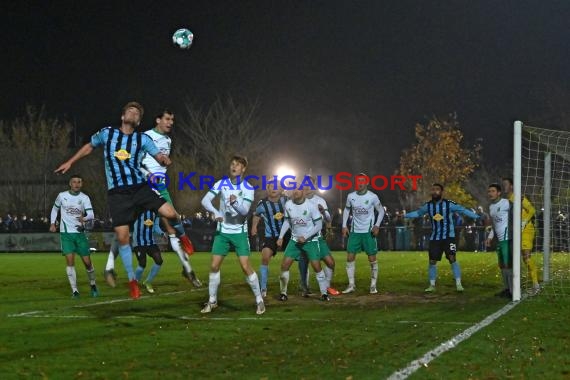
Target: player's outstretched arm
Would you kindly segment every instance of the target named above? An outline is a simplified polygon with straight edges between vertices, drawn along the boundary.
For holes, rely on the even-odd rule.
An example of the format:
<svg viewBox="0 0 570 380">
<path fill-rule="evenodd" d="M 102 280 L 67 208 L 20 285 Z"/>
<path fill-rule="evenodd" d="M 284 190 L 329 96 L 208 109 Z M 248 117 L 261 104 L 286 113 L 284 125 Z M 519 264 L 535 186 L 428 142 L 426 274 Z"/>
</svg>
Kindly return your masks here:
<svg viewBox="0 0 570 380">
<path fill-rule="evenodd" d="M 87 143 L 82 147 L 69 159 L 58 167 L 53 173 L 60 174 L 65 174 L 71 167 L 75 162 L 84 157 L 90 154 L 94 149 L 91 143 Z"/>
<path fill-rule="evenodd" d="M 412 212 L 407 212 L 404 216 L 404 218 L 415 218 L 420 217 L 426 214 L 428 210 L 427 209 L 427 204 L 425 204 L 417 210 L 411 211 Z"/>
<path fill-rule="evenodd" d="M 477 219 L 481 217 L 476 213 L 468 209 L 463 206 L 456 204 L 451 204 L 450 210 L 453 212 L 458 212 L 463 215 L 473 219 Z"/>
</svg>

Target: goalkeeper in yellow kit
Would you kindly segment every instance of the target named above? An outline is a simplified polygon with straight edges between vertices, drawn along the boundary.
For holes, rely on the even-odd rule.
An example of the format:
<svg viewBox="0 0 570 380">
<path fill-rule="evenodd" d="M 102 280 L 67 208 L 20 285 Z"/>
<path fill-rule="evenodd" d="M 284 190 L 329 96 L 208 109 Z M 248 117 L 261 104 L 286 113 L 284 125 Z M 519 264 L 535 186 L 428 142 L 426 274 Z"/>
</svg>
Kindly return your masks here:
<svg viewBox="0 0 570 380">
<path fill-rule="evenodd" d="M 535 214 L 535 209 L 531 202 L 524 196 L 522 196 L 522 205 L 521 226 L 522 230 L 521 239 L 521 249 L 523 260 L 526 265 L 530 274 L 533 285 L 532 289 L 528 293 L 532 296 L 536 295 L 540 290 L 540 286 L 538 280 L 538 273 L 536 264 L 531 256 L 535 235 L 535 228 L 534 224 Z M 514 198 L 513 189 L 513 180 L 510 178 L 503 178 L 502 184 L 504 192 L 509 201 L 513 202 Z"/>
</svg>

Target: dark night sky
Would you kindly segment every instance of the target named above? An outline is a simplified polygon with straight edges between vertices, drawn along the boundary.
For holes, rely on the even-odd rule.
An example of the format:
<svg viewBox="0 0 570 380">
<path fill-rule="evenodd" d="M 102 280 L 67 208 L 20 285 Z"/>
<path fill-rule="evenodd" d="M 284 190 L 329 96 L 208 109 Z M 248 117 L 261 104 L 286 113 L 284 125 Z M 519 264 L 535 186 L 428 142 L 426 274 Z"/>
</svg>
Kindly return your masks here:
<svg viewBox="0 0 570 380">
<path fill-rule="evenodd" d="M 168 2 L 102 1 L 4 2 L 0 7 L 2 18 L 0 28 L 3 41 L 0 80 L 3 96 L 0 105 L 0 119 L 10 119 L 22 113 L 25 104 L 46 104 L 50 115 L 67 115 L 86 136 L 109 123 L 118 121 L 122 104 L 136 98 L 150 110 L 163 105 L 180 110 L 186 96 L 199 105 L 206 105 L 219 95 L 231 94 L 238 99 L 259 100 L 262 127 L 279 129 L 287 138 L 275 142 L 282 158 L 295 154 L 297 165 L 331 171 L 361 169 L 389 175 L 397 165 L 401 149 L 413 143 L 413 125 L 427 116 L 457 111 L 468 141 L 481 137 L 487 152 L 497 152 L 494 163 L 510 159 L 512 122 L 518 118 L 525 120 L 540 113 L 541 106 L 534 95 L 537 88 L 550 83 L 569 91 L 570 75 L 570 1 L 341 1 L 190 1 Z M 188 51 L 180 51 L 171 45 L 171 32 L 185 25 L 195 33 L 195 45 Z M 318 153 L 310 159 L 304 152 Z M 151 118 L 144 120 L 150 128 Z"/>
</svg>

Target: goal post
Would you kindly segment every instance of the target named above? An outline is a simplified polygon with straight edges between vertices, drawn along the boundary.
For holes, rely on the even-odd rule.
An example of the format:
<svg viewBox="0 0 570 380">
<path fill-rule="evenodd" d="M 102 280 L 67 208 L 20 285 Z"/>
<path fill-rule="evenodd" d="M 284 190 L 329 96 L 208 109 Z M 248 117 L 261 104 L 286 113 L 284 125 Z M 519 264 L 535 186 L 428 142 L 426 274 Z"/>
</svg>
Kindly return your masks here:
<svg viewBox="0 0 570 380">
<path fill-rule="evenodd" d="M 568 221 L 570 209 L 570 132 L 538 128 L 527 125 L 520 121 L 515 121 L 514 127 L 513 188 L 514 195 L 513 230 L 513 300 L 520 300 L 525 291 L 532 288 L 531 278 L 520 254 L 522 247 L 521 240 L 522 236 L 521 223 L 522 200 L 525 196 L 535 208 L 535 215 L 532 221 L 535 231 L 532 254 L 534 261 L 539 269 L 539 277 L 542 281 L 542 291 L 552 295 L 570 295 L 570 254 Z"/>
<path fill-rule="evenodd" d="M 520 279 L 521 267 L 520 262 L 521 254 L 518 253 L 521 252 L 521 214 L 522 210 L 521 203 L 521 190 L 522 157 L 522 130 L 523 124 L 519 121 L 515 121 L 514 126 L 514 142 L 513 179 L 513 191 L 514 195 L 513 204 L 514 207 L 513 214 L 513 286 L 512 297 L 513 301 L 519 301 L 521 298 L 521 283 Z"/>
</svg>

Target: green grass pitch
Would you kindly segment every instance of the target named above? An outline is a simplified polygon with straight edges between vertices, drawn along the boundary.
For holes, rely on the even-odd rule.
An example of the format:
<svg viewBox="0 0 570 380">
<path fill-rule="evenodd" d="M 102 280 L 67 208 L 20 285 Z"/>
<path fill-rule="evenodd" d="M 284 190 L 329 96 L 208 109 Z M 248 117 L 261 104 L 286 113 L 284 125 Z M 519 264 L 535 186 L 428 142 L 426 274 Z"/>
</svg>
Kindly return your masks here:
<svg viewBox="0 0 570 380">
<path fill-rule="evenodd" d="M 466 292 L 457 294 L 448 262 L 438 264 L 438 288 L 434 295 L 425 295 L 422 290 L 427 286 L 427 254 L 422 252 L 379 253 L 379 294 L 368 295 L 369 267 L 363 253 L 357 256 L 357 293 L 332 298 L 332 302 L 320 302 L 317 294 L 304 299 L 297 293 L 298 275 L 296 266 L 292 267 L 289 302 L 280 302 L 278 279 L 281 253 L 270 264 L 270 282 L 266 314 L 256 316 L 253 296 L 233 254 L 227 257 L 222 268 L 219 307 L 208 315 L 201 315 L 200 308 L 207 299 L 207 284 L 210 253 L 197 253 L 191 257 L 192 266 L 206 286 L 196 290 L 180 275 L 181 267 L 175 254 L 166 253 L 162 270 L 154 282 L 156 293 L 134 301 L 129 299 L 122 263 L 118 262 L 118 286 L 110 289 L 103 279 L 102 272 L 106 259 L 105 252 L 92 255 L 98 275 L 99 298 L 90 298 L 86 273 L 78 259 L 77 269 L 81 298 L 72 301 L 62 256 L 58 253 L 0 253 L 0 379 L 338 379 L 380 379 L 386 377 L 505 306 L 510 301 L 493 296 L 501 287 L 495 253 L 458 253 Z M 551 298 L 542 294 L 523 301 L 507 314 L 415 372 L 410 378 L 433 379 L 570 378 L 568 297 Z M 337 252 L 334 286 L 341 290 L 346 286 L 345 254 Z M 258 269 L 260 254 L 252 253 L 253 266 Z M 318 289 L 312 275 L 311 289 Z"/>
</svg>

